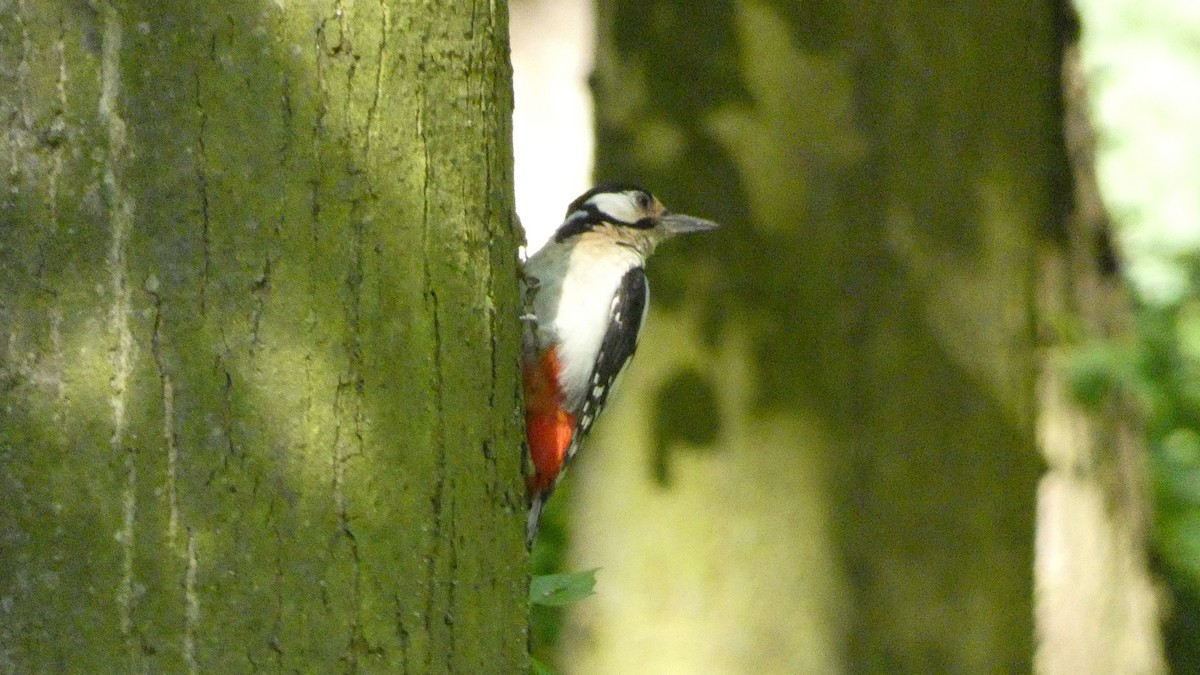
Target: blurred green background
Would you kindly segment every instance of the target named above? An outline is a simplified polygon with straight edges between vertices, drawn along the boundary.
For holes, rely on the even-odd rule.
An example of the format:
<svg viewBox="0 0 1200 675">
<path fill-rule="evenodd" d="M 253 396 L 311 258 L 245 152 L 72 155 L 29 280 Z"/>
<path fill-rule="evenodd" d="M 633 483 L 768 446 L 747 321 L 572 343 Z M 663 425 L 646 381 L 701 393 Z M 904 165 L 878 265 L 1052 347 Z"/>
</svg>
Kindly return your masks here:
<svg viewBox="0 0 1200 675">
<path fill-rule="evenodd" d="M 1091 655 L 1114 672 L 1200 671 L 1200 213 L 1200 4 L 1183 0 L 1082 0 L 1076 3 L 898 3 L 868 8 L 833 2 L 601 2 L 597 4 L 514 2 L 518 208 L 543 194 L 535 166 L 570 172 L 587 140 L 548 155 L 522 149 L 522 119 L 550 97 L 586 101 L 581 72 L 595 101 L 595 122 L 581 112 L 574 133 L 596 137 L 595 178 L 640 180 L 672 207 L 726 223 L 718 235 L 668 246 L 650 265 L 655 304 L 634 370 L 553 507 L 534 560 L 543 572 L 598 567 L 598 596 L 570 608 L 535 608 L 535 651 L 567 672 L 896 672 L 1060 671 L 1072 656 L 1052 657 L 1054 603 L 1089 595 L 1085 584 L 1061 596 L 1043 582 L 1074 528 L 1090 538 L 1093 522 L 1071 510 L 1048 511 L 1093 489 L 1103 495 L 1094 513 L 1110 530 L 1094 536 L 1129 573 L 1095 582 L 1131 586 L 1079 611 L 1120 634 L 1103 638 L 1080 628 L 1077 645 L 1133 642 Z M 539 93 L 523 81 L 558 40 L 560 80 Z M 553 230 L 556 216 L 521 211 L 533 246 Z M 1062 84 L 1064 58 L 1080 70 L 1087 90 L 1073 95 Z M 1073 105 L 1088 112 L 1082 142 L 1065 127 Z M 1092 441 L 1062 440 L 1061 430 L 1082 428 Z M 1093 548 L 1068 548 L 1085 571 Z M 1069 486 L 1038 483 L 1056 472 Z M 1053 392 L 1060 374 L 1067 385 L 1062 401 Z"/>
<path fill-rule="evenodd" d="M 1090 90 L 1090 109 L 1097 136 L 1097 178 L 1111 219 L 1123 277 L 1133 292 L 1135 310 L 1133 334 L 1128 341 L 1095 343 L 1082 350 L 1073 368 L 1078 396 L 1093 403 L 1114 387 L 1130 394 L 1144 417 L 1154 489 L 1153 553 L 1172 594 L 1167 624 L 1168 652 L 1178 672 L 1200 672 L 1200 4 L 1183 0 L 1078 0 L 1077 5 L 1083 21 L 1082 58 Z"/>
</svg>

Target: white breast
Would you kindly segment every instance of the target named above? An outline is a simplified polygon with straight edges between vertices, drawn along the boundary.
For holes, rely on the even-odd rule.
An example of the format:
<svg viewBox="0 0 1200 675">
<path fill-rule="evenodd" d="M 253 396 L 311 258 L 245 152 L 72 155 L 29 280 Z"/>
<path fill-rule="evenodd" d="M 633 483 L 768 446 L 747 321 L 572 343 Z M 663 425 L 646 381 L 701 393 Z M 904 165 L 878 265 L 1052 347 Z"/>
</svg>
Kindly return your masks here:
<svg viewBox="0 0 1200 675">
<path fill-rule="evenodd" d="M 560 380 L 566 397 L 564 408 L 577 412 L 585 397 L 592 369 L 609 324 L 612 300 L 626 272 L 632 268 L 644 264 L 639 252 L 604 239 L 583 237 L 569 243 L 551 242 L 526 262 L 526 273 L 538 279 L 539 285 L 534 301 L 534 307 L 538 320 L 540 348 L 556 344 L 562 369 Z"/>
</svg>

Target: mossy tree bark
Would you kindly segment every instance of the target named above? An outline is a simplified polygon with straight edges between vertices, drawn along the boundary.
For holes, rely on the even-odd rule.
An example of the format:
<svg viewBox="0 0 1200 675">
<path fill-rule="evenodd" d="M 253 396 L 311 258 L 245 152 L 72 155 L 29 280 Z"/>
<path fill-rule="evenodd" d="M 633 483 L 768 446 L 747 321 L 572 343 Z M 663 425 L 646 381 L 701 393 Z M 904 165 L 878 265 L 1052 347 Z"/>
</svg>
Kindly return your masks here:
<svg viewBox="0 0 1200 675">
<path fill-rule="evenodd" d="M 0 669 L 17 671 L 241 672 L 257 668 L 303 671 L 518 672 L 527 662 L 517 343 L 516 229 L 511 200 L 510 91 L 505 4 L 441 2 L 70 2 L 19 0 L 0 16 L 0 148 L 0 374 Z"/>
<path fill-rule="evenodd" d="M 648 3 L 613 0 L 602 3 L 597 81 L 598 179 L 637 179 L 675 208 L 723 221 L 725 230 L 668 246 L 650 266 L 653 303 L 646 334 L 625 386 L 575 471 L 575 566 L 600 567 L 598 597 L 579 606 L 566 659 L 585 672 L 709 672 L 1019 672 L 1033 665 L 1033 541 L 1037 477 L 1034 304 L 1039 239 L 1060 222 L 1064 201 L 1055 2 L 968 2 L 949 7 L 908 0 L 867 7 L 835 2 Z"/>
</svg>

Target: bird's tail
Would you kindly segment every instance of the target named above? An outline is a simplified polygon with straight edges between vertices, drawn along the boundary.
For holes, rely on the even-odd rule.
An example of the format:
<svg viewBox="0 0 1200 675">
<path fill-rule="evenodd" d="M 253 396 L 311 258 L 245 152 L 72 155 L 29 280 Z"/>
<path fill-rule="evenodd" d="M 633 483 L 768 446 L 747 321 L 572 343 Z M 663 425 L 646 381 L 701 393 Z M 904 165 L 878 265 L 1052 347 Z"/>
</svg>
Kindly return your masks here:
<svg viewBox="0 0 1200 675">
<path fill-rule="evenodd" d="M 546 494 L 535 494 L 532 499 L 527 519 L 527 547 L 531 550 L 535 540 L 541 515 L 546 502 Z"/>
</svg>

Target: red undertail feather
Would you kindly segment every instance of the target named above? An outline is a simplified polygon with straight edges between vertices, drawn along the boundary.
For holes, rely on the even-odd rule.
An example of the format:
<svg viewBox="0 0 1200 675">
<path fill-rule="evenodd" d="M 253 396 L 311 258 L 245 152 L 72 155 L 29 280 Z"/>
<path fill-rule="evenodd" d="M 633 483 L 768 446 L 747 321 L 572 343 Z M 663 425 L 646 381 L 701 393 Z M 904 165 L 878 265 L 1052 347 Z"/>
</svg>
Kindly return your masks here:
<svg viewBox="0 0 1200 675">
<path fill-rule="evenodd" d="M 535 361 L 525 364 L 523 376 L 526 411 L 527 439 L 531 455 L 534 473 L 527 477 L 527 490 L 531 497 L 543 493 L 553 486 L 556 477 L 560 471 L 575 428 L 576 418 L 562 408 L 563 393 L 559 383 L 560 364 L 555 347 L 551 347 L 539 355 Z"/>
</svg>

